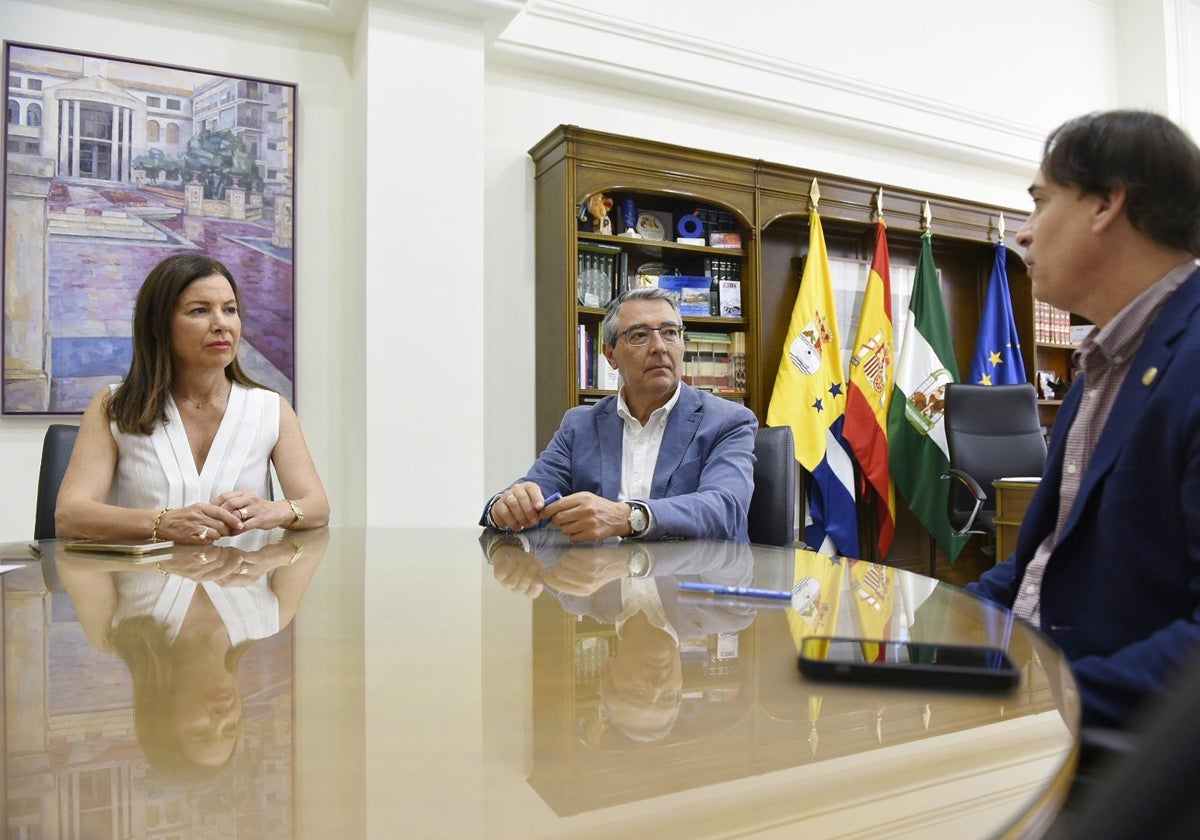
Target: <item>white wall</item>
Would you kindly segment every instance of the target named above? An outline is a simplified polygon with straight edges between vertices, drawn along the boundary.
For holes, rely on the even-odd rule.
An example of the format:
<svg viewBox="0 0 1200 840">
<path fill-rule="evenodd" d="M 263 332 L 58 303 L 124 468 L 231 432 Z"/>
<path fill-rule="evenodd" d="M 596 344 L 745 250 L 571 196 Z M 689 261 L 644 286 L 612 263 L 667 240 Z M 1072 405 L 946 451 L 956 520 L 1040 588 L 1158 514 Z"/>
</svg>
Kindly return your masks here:
<svg viewBox="0 0 1200 840">
<path fill-rule="evenodd" d="M 1000 5 L 934 0 L 896 4 L 859 0 L 751 0 L 738 6 L 710 0 L 681 4 L 607 0 L 374 0 L 329 4 L 329 10 L 358 9 L 316 30 L 313 13 L 289 17 L 290 0 L 123 0 L 0 0 L 1 37 L 299 82 L 298 304 L 297 390 L 301 419 L 333 502 L 335 524 L 434 525 L 472 523 L 486 494 L 524 470 L 534 456 L 533 187 L 528 148 L 561 122 L 794 165 L 1004 206 L 1026 207 L 1026 189 L 1047 131 L 1070 115 L 1120 105 L 1153 105 L 1196 130 L 1200 109 L 1197 57 L 1181 46 L 1200 41 L 1200 0 L 1162 0 L 1137 26 L 1117 27 L 1141 0 L 1016 0 Z M 33 517 L 33 487 L 45 418 L 0 418 L 0 462 L 10 482 L 0 490 L 0 541 L 25 537 Z M 1162 57 L 1151 73 L 1139 62 L 1152 50 Z M 246 15 L 270 12 L 275 21 L 259 23 Z"/>
</svg>

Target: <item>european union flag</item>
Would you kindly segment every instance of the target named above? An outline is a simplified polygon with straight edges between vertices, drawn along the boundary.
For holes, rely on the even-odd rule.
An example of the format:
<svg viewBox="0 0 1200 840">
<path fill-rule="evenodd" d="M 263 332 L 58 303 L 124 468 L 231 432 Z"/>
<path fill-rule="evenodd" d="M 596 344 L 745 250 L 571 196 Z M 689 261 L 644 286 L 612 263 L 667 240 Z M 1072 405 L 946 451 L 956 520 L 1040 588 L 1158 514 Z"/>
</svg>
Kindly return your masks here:
<svg viewBox="0 0 1200 840">
<path fill-rule="evenodd" d="M 992 385 L 1025 383 L 1027 379 L 1012 310 L 1006 267 L 1006 245 L 998 241 L 995 250 L 995 259 L 984 304 L 974 353 L 966 381 L 973 384 Z"/>
</svg>

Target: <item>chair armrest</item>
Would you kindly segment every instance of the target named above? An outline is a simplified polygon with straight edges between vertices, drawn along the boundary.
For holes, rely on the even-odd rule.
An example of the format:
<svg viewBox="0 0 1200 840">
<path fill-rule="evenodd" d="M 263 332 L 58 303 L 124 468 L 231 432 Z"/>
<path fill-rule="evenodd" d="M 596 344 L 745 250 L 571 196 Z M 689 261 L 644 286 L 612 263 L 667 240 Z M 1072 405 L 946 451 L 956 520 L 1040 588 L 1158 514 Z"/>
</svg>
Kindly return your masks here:
<svg viewBox="0 0 1200 840">
<path fill-rule="evenodd" d="M 954 536 L 961 537 L 971 532 L 972 527 L 986 497 L 982 488 L 972 476 L 960 470 L 950 468 L 939 476 L 944 480 L 953 478 L 958 480 L 968 491 L 974 499 L 974 506 L 964 525 L 959 529 L 953 532 Z"/>
<path fill-rule="evenodd" d="M 969 474 L 957 469 L 951 468 L 941 474 L 940 478 L 945 479 L 956 478 L 963 484 L 977 502 L 981 504 L 986 499 L 986 495 L 982 488 L 974 478 Z"/>
</svg>

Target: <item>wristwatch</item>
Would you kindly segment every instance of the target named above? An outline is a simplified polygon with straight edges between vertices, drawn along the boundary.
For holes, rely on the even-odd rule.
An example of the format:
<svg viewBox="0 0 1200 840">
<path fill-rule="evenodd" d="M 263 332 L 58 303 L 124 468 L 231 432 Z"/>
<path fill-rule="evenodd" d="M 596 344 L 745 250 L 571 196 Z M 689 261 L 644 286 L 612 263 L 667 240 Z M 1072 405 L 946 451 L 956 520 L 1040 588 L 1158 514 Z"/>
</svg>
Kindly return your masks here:
<svg viewBox="0 0 1200 840">
<path fill-rule="evenodd" d="M 635 501 L 628 501 L 632 511 L 629 516 L 628 521 L 631 530 L 628 538 L 636 539 L 642 537 L 648 529 L 650 524 L 649 513 L 648 509 L 644 503 Z"/>
<path fill-rule="evenodd" d="M 304 512 L 297 503 L 289 499 L 285 499 L 293 512 L 294 518 L 286 527 L 286 529 L 294 529 L 298 524 L 304 520 L 305 516 Z"/>
<path fill-rule="evenodd" d="M 485 551 L 488 563 L 492 563 L 495 552 L 505 546 L 510 546 L 522 551 L 528 551 L 528 547 L 525 541 L 520 536 L 513 534 L 503 534 L 491 534 L 486 545 Z"/>
<path fill-rule="evenodd" d="M 631 577 L 636 578 L 644 578 L 648 576 L 652 566 L 651 558 L 648 552 L 640 546 L 635 544 L 631 549 L 628 564 L 628 570 Z"/>
</svg>

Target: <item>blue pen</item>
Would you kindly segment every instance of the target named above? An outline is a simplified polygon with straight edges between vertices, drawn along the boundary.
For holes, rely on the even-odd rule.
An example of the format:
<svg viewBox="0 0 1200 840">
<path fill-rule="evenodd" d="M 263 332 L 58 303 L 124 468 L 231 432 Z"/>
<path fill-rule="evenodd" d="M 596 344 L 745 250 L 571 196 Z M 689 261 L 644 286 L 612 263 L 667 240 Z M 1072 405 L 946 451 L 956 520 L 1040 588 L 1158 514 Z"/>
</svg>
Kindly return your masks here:
<svg viewBox="0 0 1200 840">
<path fill-rule="evenodd" d="M 765 598 L 779 600 L 791 600 L 793 592 L 789 591 L 770 590 L 750 587 L 735 587 L 689 581 L 678 581 L 678 588 L 685 591 L 702 592 L 720 595 Z"/>
</svg>

